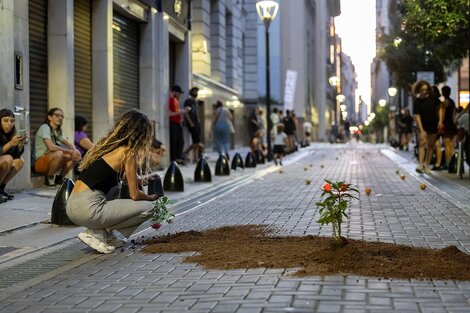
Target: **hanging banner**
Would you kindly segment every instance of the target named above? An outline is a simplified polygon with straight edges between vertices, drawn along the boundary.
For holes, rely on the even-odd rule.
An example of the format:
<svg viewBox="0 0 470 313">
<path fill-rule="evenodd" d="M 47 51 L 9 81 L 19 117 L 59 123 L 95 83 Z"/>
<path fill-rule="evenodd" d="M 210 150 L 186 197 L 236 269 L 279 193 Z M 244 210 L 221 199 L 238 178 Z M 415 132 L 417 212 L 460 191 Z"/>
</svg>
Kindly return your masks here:
<svg viewBox="0 0 470 313">
<path fill-rule="evenodd" d="M 289 68 L 286 72 L 285 88 L 284 97 L 284 110 L 293 110 L 294 108 L 294 104 L 295 94 L 297 75 L 297 71 L 289 70 Z"/>
</svg>

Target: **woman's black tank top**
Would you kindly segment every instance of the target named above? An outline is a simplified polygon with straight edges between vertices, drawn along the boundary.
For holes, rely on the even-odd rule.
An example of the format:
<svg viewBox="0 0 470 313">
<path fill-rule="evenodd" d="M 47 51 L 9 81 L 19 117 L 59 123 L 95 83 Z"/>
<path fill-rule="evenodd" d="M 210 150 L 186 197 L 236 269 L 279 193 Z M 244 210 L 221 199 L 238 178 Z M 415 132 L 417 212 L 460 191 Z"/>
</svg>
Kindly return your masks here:
<svg viewBox="0 0 470 313">
<path fill-rule="evenodd" d="M 118 184 L 120 175 L 107 163 L 101 158 L 92 163 L 89 167 L 82 171 L 78 179 L 87 185 L 90 189 L 102 191 L 106 195 L 110 189 Z"/>
</svg>

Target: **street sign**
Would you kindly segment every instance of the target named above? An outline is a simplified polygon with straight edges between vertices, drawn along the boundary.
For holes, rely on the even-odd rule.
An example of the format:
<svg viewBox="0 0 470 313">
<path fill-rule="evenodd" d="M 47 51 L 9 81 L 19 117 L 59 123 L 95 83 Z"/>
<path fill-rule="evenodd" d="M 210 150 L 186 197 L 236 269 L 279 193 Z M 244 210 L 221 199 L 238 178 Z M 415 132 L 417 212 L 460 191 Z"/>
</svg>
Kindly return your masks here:
<svg viewBox="0 0 470 313">
<path fill-rule="evenodd" d="M 423 80 L 428 82 L 429 84 L 433 85 L 434 83 L 434 72 L 430 71 L 418 71 L 417 74 L 417 81 Z"/>
<path fill-rule="evenodd" d="M 284 97 L 284 110 L 293 110 L 294 108 L 294 104 L 295 94 L 297 75 L 297 71 L 289 70 L 289 68 L 286 72 L 285 88 Z"/>
</svg>

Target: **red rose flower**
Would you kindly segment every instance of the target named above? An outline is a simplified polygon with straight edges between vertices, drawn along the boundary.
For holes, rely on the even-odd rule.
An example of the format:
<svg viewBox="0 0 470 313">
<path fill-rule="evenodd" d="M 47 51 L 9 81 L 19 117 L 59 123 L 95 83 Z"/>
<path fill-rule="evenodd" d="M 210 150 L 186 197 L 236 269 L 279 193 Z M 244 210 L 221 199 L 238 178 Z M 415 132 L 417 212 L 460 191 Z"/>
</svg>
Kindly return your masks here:
<svg viewBox="0 0 470 313">
<path fill-rule="evenodd" d="M 159 223 L 154 223 L 156 224 L 152 224 L 151 227 L 156 230 L 158 230 L 162 225 Z"/>
<path fill-rule="evenodd" d="M 326 183 L 323 187 L 323 190 L 329 192 L 331 191 L 331 185 L 327 183 L 327 185 Z"/>
</svg>

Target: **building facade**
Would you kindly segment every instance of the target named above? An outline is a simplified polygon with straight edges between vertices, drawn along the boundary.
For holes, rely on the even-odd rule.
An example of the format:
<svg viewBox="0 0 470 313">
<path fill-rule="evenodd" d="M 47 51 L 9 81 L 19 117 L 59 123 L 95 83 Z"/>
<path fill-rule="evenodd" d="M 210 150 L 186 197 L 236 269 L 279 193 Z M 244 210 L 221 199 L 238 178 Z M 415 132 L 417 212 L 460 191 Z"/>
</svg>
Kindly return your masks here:
<svg viewBox="0 0 470 313">
<path fill-rule="evenodd" d="M 65 117 L 63 127 L 64 134 L 73 142 L 75 115 L 82 115 L 88 119 L 93 142 L 104 135 L 118 117 L 131 108 L 138 108 L 155 120 L 155 135 L 164 142 L 168 142 L 167 96 L 170 84 L 176 83 L 188 90 L 191 79 L 191 59 L 189 23 L 190 2 L 184 1 L 91 0 L 66 0 L 62 1 L 44 0 L 4 0 L 0 10 L 1 36 L 0 61 L 4 70 L 0 75 L 0 91 L 2 106 L 13 110 L 16 105 L 29 111 L 28 128 L 31 139 L 24 152 L 25 166 L 11 184 L 12 188 L 20 189 L 30 187 L 33 183 L 31 176 L 31 146 L 35 131 L 44 121 L 49 108 L 57 107 L 63 110 Z"/>
</svg>

